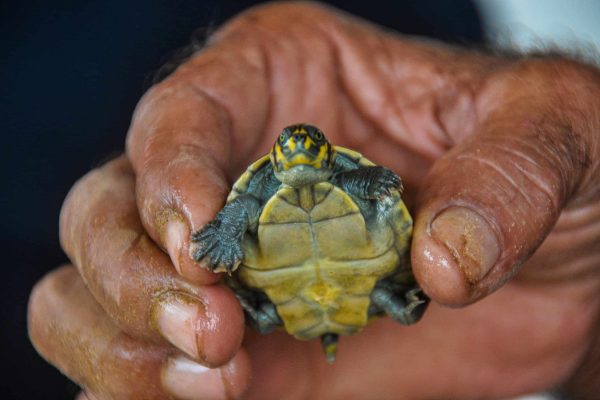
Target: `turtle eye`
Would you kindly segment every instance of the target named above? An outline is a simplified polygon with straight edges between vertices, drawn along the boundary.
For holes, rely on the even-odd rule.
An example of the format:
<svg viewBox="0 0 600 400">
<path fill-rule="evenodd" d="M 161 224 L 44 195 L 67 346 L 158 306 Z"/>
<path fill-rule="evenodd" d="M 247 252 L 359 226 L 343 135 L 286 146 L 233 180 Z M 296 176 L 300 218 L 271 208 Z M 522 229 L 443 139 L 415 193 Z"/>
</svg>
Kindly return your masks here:
<svg viewBox="0 0 600 400">
<path fill-rule="evenodd" d="M 318 130 L 316 131 L 315 131 L 313 135 L 315 140 L 319 141 L 323 139 L 324 136 L 323 135 L 322 131 Z"/>
<path fill-rule="evenodd" d="M 284 144 L 285 140 L 286 140 L 287 136 L 284 131 L 279 137 L 278 140 L 280 144 Z"/>
</svg>

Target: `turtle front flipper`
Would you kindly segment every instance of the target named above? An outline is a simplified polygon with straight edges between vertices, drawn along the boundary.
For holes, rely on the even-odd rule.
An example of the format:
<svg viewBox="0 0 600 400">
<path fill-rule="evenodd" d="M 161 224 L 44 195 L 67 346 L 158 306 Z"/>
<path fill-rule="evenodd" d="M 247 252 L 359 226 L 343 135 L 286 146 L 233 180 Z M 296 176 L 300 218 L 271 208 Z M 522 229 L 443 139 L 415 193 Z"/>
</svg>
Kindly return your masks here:
<svg viewBox="0 0 600 400">
<path fill-rule="evenodd" d="M 206 258 L 209 269 L 214 272 L 232 272 L 238 267 L 244 256 L 241 244 L 243 237 L 247 230 L 256 224 L 259 216 L 260 210 L 259 200 L 252 196 L 247 194 L 239 196 L 230 202 L 219 212 L 214 220 L 208 223 L 201 229 L 192 235 L 191 240 L 196 246 L 192 253 L 194 260 L 199 261 Z"/>
<path fill-rule="evenodd" d="M 400 190 L 401 186 L 401 180 L 394 172 L 384 167 L 378 166 L 368 166 L 338 173 L 332 178 L 332 182 L 343 189 L 348 193 L 361 199 L 372 200 L 380 199 L 391 194 L 391 190 L 395 189 Z"/>
</svg>

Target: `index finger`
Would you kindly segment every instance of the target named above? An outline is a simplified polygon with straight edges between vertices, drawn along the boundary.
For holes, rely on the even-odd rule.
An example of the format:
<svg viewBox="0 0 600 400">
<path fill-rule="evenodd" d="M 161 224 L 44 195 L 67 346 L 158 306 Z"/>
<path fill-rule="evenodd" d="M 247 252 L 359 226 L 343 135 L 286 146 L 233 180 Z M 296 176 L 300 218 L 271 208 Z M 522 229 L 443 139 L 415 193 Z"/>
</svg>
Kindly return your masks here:
<svg viewBox="0 0 600 400">
<path fill-rule="evenodd" d="M 210 45 L 178 69 L 173 75 L 153 88 L 144 96 L 137 109 L 128 135 L 127 150 L 137 177 L 137 200 L 143 224 L 151 237 L 166 249 L 179 273 L 190 279 L 204 283 L 215 281 L 214 275 L 199 267 L 190 256 L 190 232 L 195 232 L 211 219 L 222 206 L 230 187 L 232 173 L 250 161 L 264 131 L 269 107 L 269 86 L 266 61 L 255 36 L 231 34 L 222 31 L 212 38 Z"/>
</svg>

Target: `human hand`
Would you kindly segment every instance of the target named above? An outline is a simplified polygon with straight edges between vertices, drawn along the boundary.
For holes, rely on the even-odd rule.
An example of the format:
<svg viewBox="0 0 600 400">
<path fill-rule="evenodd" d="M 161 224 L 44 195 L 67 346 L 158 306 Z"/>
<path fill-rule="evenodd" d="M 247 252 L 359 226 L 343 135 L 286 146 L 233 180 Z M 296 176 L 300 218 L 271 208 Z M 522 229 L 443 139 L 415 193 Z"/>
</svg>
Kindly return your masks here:
<svg viewBox="0 0 600 400">
<path fill-rule="evenodd" d="M 222 369 L 203 371 L 202 389 L 224 394 L 223 380 L 232 395 L 238 395 L 249 381 L 248 397 L 267 398 L 496 398 L 551 387 L 570 377 L 598 335 L 598 232 L 600 228 L 597 119 L 599 76 L 595 69 L 559 58 L 509 59 L 405 39 L 319 6 L 289 4 L 263 7 L 240 16 L 216 34 L 205 49 L 145 96 L 135 114 L 127 149 L 135 172 L 138 211 L 146 231 L 168 254 L 183 280 L 170 270 L 166 259 L 149 239 L 130 258 L 131 232 L 145 239 L 133 199 L 133 178 L 125 165 L 104 167 L 92 185 L 89 176 L 73 193 L 89 193 L 90 198 L 71 196 L 63 214 L 63 244 L 101 307 L 96 306 L 82 286 L 68 293 L 59 282 L 79 282 L 71 269 L 49 275 L 32 296 L 30 319 L 33 339 L 43 355 L 94 394 L 135 398 L 146 382 L 154 382 L 154 397 L 166 396 L 158 376 L 174 352 L 161 336 L 199 361 Z M 343 339 L 335 366 L 326 365 L 318 343 L 299 342 L 281 333 L 262 337 L 249 332 L 242 350 L 236 353 L 243 331 L 240 307 L 226 288 L 211 285 L 217 277 L 201 269 L 189 258 L 189 237 L 220 210 L 231 182 L 248 163 L 264 153 L 282 127 L 300 120 L 320 126 L 333 143 L 357 149 L 373 161 L 399 172 L 416 215 L 412 260 L 418 281 L 434 301 L 420 323 L 407 329 L 384 319 L 369 325 L 362 334 Z M 195 295 L 215 319 L 198 314 L 195 318 L 168 317 L 158 329 L 151 308 L 162 287 Z M 89 354 L 68 350 L 81 347 L 74 334 L 104 361 L 90 369 L 80 367 Z M 212 337 L 200 343 L 174 337 L 173 332 L 184 331 Z M 137 354 L 125 353 L 115 339 L 123 330 Z M 67 312 L 53 313 L 47 308 L 56 297 Z M 106 225 L 111 216 L 127 215 L 124 223 Z M 140 372 L 132 379 L 123 372 L 137 367 Z M 190 383 L 180 379 L 176 389 L 188 388 Z M 94 325 L 81 316 L 93 317 Z"/>
<path fill-rule="evenodd" d="M 63 267 L 51 273 L 36 286 L 31 297 L 29 315 L 30 335 L 38 351 L 95 398 L 138 399 L 189 398 L 191 392 L 196 392 L 203 398 L 237 397 L 245 389 L 249 366 L 245 351 L 238 351 L 243 332 L 243 317 L 236 299 L 229 290 L 219 285 L 195 285 L 184 280 L 174 269 L 167 255 L 159 249 L 145 233 L 140 222 L 135 201 L 134 177 L 128 161 L 121 157 L 90 173 L 78 182 L 68 196 L 61 213 L 61 244 L 77 268 Z M 221 382 L 228 382 L 226 389 Z"/>
</svg>

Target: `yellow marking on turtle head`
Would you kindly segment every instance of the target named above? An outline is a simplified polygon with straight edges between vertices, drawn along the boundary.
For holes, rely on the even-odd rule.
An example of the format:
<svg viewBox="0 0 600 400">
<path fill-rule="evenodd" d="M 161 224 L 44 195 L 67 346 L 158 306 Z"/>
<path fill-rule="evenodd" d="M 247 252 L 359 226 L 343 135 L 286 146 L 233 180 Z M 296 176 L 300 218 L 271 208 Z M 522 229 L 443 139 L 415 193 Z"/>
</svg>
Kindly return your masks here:
<svg viewBox="0 0 600 400">
<path fill-rule="evenodd" d="M 294 130 L 293 133 L 294 134 L 307 134 L 307 133 L 306 129 L 304 125 L 297 125 Z"/>
<path fill-rule="evenodd" d="M 287 145 L 288 147 L 291 152 L 294 152 L 296 149 L 297 144 L 294 138 L 293 137 L 289 139 L 288 138 Z"/>
<path fill-rule="evenodd" d="M 307 135 L 304 141 L 304 150 L 305 148 L 307 150 L 311 148 L 309 147 L 316 146 L 316 143 Z"/>
</svg>

